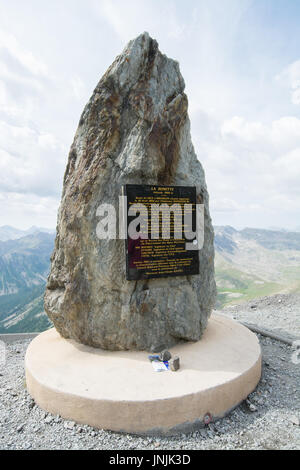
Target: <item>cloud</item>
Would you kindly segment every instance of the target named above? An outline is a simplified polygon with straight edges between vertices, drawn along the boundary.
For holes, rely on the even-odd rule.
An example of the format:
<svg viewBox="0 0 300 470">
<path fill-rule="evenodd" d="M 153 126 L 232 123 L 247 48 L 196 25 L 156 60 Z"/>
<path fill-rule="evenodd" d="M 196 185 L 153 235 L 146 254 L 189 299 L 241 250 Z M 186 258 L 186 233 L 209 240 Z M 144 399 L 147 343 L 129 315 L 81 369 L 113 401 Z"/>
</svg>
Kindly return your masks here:
<svg viewBox="0 0 300 470">
<path fill-rule="evenodd" d="M 59 202 L 59 198 L 47 197 L 43 197 L 32 194 L 22 194 L 20 193 L 11 192 L 7 193 L 1 193 L 0 199 L 1 203 L 1 220 L 5 221 L 5 224 L 14 226 L 21 229 L 26 229 L 34 225 L 51 228 L 55 227 L 57 216 L 57 209 Z"/>
<path fill-rule="evenodd" d="M 46 202 L 50 202 L 50 206 L 56 210 L 61 187 L 67 152 L 66 145 L 59 140 L 52 132 L 42 129 L 43 116 L 47 111 L 50 96 L 55 88 L 55 78 L 45 63 L 21 45 L 13 35 L 0 30 L 0 181 L 1 203 L 1 220 L 9 219 L 13 226 L 26 217 L 31 219 L 32 224 L 36 218 L 42 217 L 52 225 L 55 219 L 52 212 L 51 219 L 45 216 L 46 210 Z M 79 78 L 74 81 L 72 96 L 79 94 L 80 90 Z M 15 224 L 11 219 L 16 216 Z"/>
<path fill-rule="evenodd" d="M 49 72 L 47 66 L 42 61 L 38 59 L 29 51 L 22 47 L 15 37 L 15 36 L 4 31 L 0 29 L 0 49 L 2 53 L 6 56 L 6 59 L 9 59 L 10 65 L 10 71 L 14 71 L 14 69 L 18 69 L 15 71 L 18 73 L 26 71 L 27 74 L 38 77 L 43 76 L 47 76 Z"/>
<path fill-rule="evenodd" d="M 237 225 L 247 225 L 247 221 L 255 214 L 256 220 L 266 218 L 265 226 L 271 224 L 274 218 L 283 213 L 290 214 L 294 211 L 300 212 L 300 119 L 290 116 L 283 117 L 268 124 L 257 121 L 251 121 L 241 116 L 235 116 L 222 122 L 213 137 L 210 133 L 208 139 L 204 136 L 196 138 L 196 150 L 200 161 L 204 164 L 210 195 L 212 212 L 219 221 L 221 213 L 223 217 L 235 218 Z M 193 130 L 196 135 L 198 130 Z"/>
<path fill-rule="evenodd" d="M 232 199 L 225 197 L 223 197 L 218 199 L 214 198 L 211 203 L 211 209 L 212 211 L 223 212 L 237 212 L 242 210 L 246 208 L 245 207 L 244 205 L 238 203 Z"/>
<path fill-rule="evenodd" d="M 158 40 L 161 51 L 179 61 L 188 94 L 193 142 L 206 173 L 214 223 L 260 226 L 292 224 L 300 216 L 299 199 L 299 121 L 297 113 L 300 102 L 300 63 L 298 46 L 300 33 L 292 7 L 278 6 L 277 14 L 281 7 L 285 15 L 274 14 L 274 8 L 251 0 L 226 0 L 226 6 L 220 6 L 220 0 L 200 0 L 188 2 L 188 7 L 180 0 L 151 1 L 139 0 L 88 0 L 84 2 L 54 0 L 43 5 L 34 0 L 23 2 L 11 0 L 0 6 L 0 183 L 1 215 L 4 224 L 12 220 L 12 213 L 20 223 L 42 225 L 36 218 L 47 212 L 47 207 L 57 208 L 67 154 L 82 110 L 99 78 L 128 41 L 145 30 Z M 286 218 L 281 215 L 282 222 L 272 220 L 278 212 L 278 204 L 285 205 Z M 54 208 L 50 219 L 54 225 L 56 216 Z"/>
<path fill-rule="evenodd" d="M 76 76 L 71 79 L 71 85 L 73 92 L 74 96 L 79 100 L 86 96 L 86 88 L 84 83 L 80 77 L 78 76 Z"/>
<path fill-rule="evenodd" d="M 276 79 L 289 87 L 291 99 L 291 103 L 295 105 L 300 105 L 300 59 L 292 63 L 283 70 L 280 74 L 276 76 Z"/>
<path fill-rule="evenodd" d="M 163 2 L 158 2 L 155 0 L 151 2 L 147 2 L 139 0 L 128 0 L 125 2 L 122 0 L 103 0 L 99 2 L 96 0 L 93 3 L 95 10 L 103 19 L 104 17 L 114 31 L 122 40 L 127 41 L 140 34 L 146 29 L 149 33 L 155 35 L 159 34 L 163 31 L 169 38 L 176 39 L 183 37 L 186 32 L 187 27 L 183 21 L 177 16 L 177 12 L 172 1 L 166 0 Z"/>
<path fill-rule="evenodd" d="M 81 99 L 84 92 L 84 86 L 79 76 L 70 77 L 70 86 L 65 90 L 59 88 L 60 83 L 44 62 L 38 58 L 19 43 L 13 35 L 0 30 L 0 183 L 1 223 L 5 223 L 23 228 L 33 225 L 50 226 L 55 226 L 56 218 L 67 154 L 67 145 L 58 138 L 53 132 L 43 129 L 43 125 L 47 128 L 53 105 L 63 96 L 62 103 Z"/>
<path fill-rule="evenodd" d="M 0 120 L 0 191 L 13 192 L 30 193 L 42 196 L 49 195 L 56 195 L 60 193 L 61 182 L 65 164 L 64 153 L 65 149 L 57 140 L 54 136 L 49 133 L 43 133 L 26 126 L 18 126 L 9 124 Z M 57 178 L 57 174 L 61 174 L 61 178 Z M 53 172 L 54 167 L 58 173 Z"/>
<path fill-rule="evenodd" d="M 272 154 L 277 155 L 283 152 L 291 150 L 300 143 L 300 120 L 292 116 L 286 116 L 274 121 L 269 125 L 254 121 L 250 122 L 240 116 L 236 116 L 227 120 L 222 124 L 221 133 L 223 139 L 231 139 L 243 145 L 254 146 L 263 150 L 268 150 L 272 152 Z"/>
<path fill-rule="evenodd" d="M 0 107 L 6 109 L 6 111 L 12 114 L 22 114 L 28 117 L 32 113 L 38 99 L 46 92 L 46 88 L 49 84 L 50 76 L 48 68 L 42 61 L 38 59 L 29 51 L 22 47 L 14 36 L 0 29 Z"/>
</svg>

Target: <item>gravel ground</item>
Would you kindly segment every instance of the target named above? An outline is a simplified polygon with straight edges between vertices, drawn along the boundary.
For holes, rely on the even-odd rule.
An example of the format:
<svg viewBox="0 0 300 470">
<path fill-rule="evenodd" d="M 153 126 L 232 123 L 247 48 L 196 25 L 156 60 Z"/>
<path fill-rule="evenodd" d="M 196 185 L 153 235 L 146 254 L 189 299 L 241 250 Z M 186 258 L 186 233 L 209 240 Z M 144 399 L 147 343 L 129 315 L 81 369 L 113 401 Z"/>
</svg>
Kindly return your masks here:
<svg viewBox="0 0 300 470">
<path fill-rule="evenodd" d="M 296 293 L 292 294 L 277 294 L 272 296 L 262 297 L 247 303 L 242 303 L 229 306 L 223 309 L 222 313 L 234 319 L 245 322 L 254 324 L 266 329 L 268 329 L 292 339 L 297 337 L 300 338 L 300 293 Z"/>
<path fill-rule="evenodd" d="M 182 434 L 175 437 L 158 438 L 154 437 L 140 437 L 94 429 L 88 426 L 82 426 L 44 412 L 35 404 L 26 391 L 24 375 L 24 354 L 30 341 L 17 342 L 7 345 L 6 365 L 0 368 L 0 449 L 105 449 L 116 450 L 149 449 L 155 450 L 200 449 L 300 449 L 300 396 L 299 392 L 300 378 L 300 364 L 295 364 L 292 360 L 293 348 L 277 341 L 258 335 L 263 353 L 263 374 L 257 389 L 241 404 L 226 417 L 208 425 L 191 434 Z M 260 318 L 261 310 L 252 308 L 250 303 L 241 310 L 242 320 L 248 321 Z M 277 305 L 278 296 L 273 296 L 269 301 L 265 298 L 254 303 L 260 306 L 264 304 L 267 311 L 272 303 Z M 276 310 L 273 327 L 287 329 L 285 322 L 281 321 L 281 316 Z M 284 309 L 282 304 L 280 308 L 281 314 L 288 316 L 290 311 Z M 291 321 L 287 330 L 293 335 L 298 326 L 293 329 Z M 231 311 L 223 313 L 239 317 L 238 310 Z M 271 324 L 269 320 L 260 325 L 271 329 Z M 292 305 L 292 297 L 287 305 Z"/>
</svg>

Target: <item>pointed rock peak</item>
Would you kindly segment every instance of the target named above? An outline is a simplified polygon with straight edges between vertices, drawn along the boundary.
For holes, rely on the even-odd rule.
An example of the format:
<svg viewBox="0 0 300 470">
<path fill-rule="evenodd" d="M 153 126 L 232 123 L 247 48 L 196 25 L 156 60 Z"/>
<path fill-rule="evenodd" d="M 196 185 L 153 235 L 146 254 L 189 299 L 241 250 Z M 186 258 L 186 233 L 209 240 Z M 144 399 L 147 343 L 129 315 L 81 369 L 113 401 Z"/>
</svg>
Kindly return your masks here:
<svg viewBox="0 0 300 470">
<path fill-rule="evenodd" d="M 127 51 L 139 48 L 140 49 L 148 50 L 150 49 L 154 50 L 154 49 L 158 50 L 158 44 L 156 40 L 151 37 L 150 36 L 148 32 L 144 32 L 140 34 L 140 35 L 133 39 L 129 41 L 125 49 Z"/>
</svg>

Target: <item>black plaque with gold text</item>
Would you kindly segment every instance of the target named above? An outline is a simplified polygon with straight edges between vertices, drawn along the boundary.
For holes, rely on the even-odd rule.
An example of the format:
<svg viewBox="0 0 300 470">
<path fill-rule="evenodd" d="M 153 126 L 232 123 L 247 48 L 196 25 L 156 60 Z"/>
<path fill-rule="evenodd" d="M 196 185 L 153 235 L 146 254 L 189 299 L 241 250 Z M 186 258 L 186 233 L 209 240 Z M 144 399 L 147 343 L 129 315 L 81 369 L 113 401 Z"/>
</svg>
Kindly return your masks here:
<svg viewBox="0 0 300 470">
<path fill-rule="evenodd" d="M 124 208 L 127 216 L 126 263 L 126 276 L 128 280 L 134 280 L 199 274 L 199 257 L 198 250 L 186 249 L 186 242 L 192 243 L 193 239 L 187 239 L 184 215 L 184 211 L 190 211 L 191 230 L 196 233 L 196 188 L 187 186 L 169 186 L 128 184 L 123 186 L 123 195 L 127 197 L 127 207 Z M 167 239 L 162 230 L 162 214 L 160 210 L 158 222 L 152 215 L 151 209 L 153 204 L 160 205 L 166 204 L 177 208 L 177 212 L 170 211 L 170 235 Z M 144 215 L 148 223 L 137 225 L 137 231 L 141 234 L 139 238 L 131 239 L 128 233 L 129 224 L 141 213 L 137 211 L 134 215 L 128 215 L 128 210 L 134 204 L 142 204 L 146 209 Z M 155 229 L 156 224 L 156 234 L 152 233 Z M 179 232 L 175 227 L 179 227 Z"/>
</svg>

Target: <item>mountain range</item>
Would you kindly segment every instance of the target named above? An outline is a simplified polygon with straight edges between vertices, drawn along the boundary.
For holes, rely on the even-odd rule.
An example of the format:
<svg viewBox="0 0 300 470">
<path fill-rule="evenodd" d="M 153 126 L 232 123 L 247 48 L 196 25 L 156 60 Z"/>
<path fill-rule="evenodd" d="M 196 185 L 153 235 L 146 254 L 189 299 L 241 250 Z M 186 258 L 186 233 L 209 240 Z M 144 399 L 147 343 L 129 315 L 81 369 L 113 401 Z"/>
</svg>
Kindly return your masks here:
<svg viewBox="0 0 300 470">
<path fill-rule="evenodd" d="M 218 292 L 217 307 L 219 308 L 230 303 L 250 300 L 254 298 L 281 292 L 292 292 L 300 289 L 300 232 L 278 231 L 248 228 L 239 231 L 229 226 L 215 226 L 215 267 Z"/>
<path fill-rule="evenodd" d="M 238 230 L 229 226 L 215 226 L 215 266 L 218 294 L 216 307 L 220 309 L 227 304 L 246 301 L 263 296 L 283 292 L 300 291 L 300 233 L 281 230 L 268 230 L 249 228 Z M 0 333 L 43 331 L 51 326 L 51 322 L 46 315 L 43 308 L 43 295 L 50 264 L 50 257 L 54 246 L 55 230 L 33 227 L 25 231 L 8 226 L 0 227 Z"/>
<path fill-rule="evenodd" d="M 51 323 L 45 313 L 43 307 L 43 294 L 49 269 L 50 256 L 53 249 L 55 232 L 39 231 L 34 230 L 29 234 L 23 235 L 22 231 L 19 232 L 20 238 L 16 238 L 19 231 L 7 226 L 3 231 L 1 226 L 0 234 L 6 234 L 6 238 L 9 234 L 13 238 L 0 241 L 0 333 L 6 333 L 36 331 L 41 331 L 49 327 Z"/>
<path fill-rule="evenodd" d="M 53 229 L 43 228 L 35 226 L 33 226 L 26 230 L 17 229 L 17 228 L 10 226 L 6 225 L 0 227 L 0 241 L 4 241 L 18 239 L 22 237 L 27 235 L 31 235 L 35 233 L 46 233 L 55 234 L 55 230 Z"/>
</svg>

